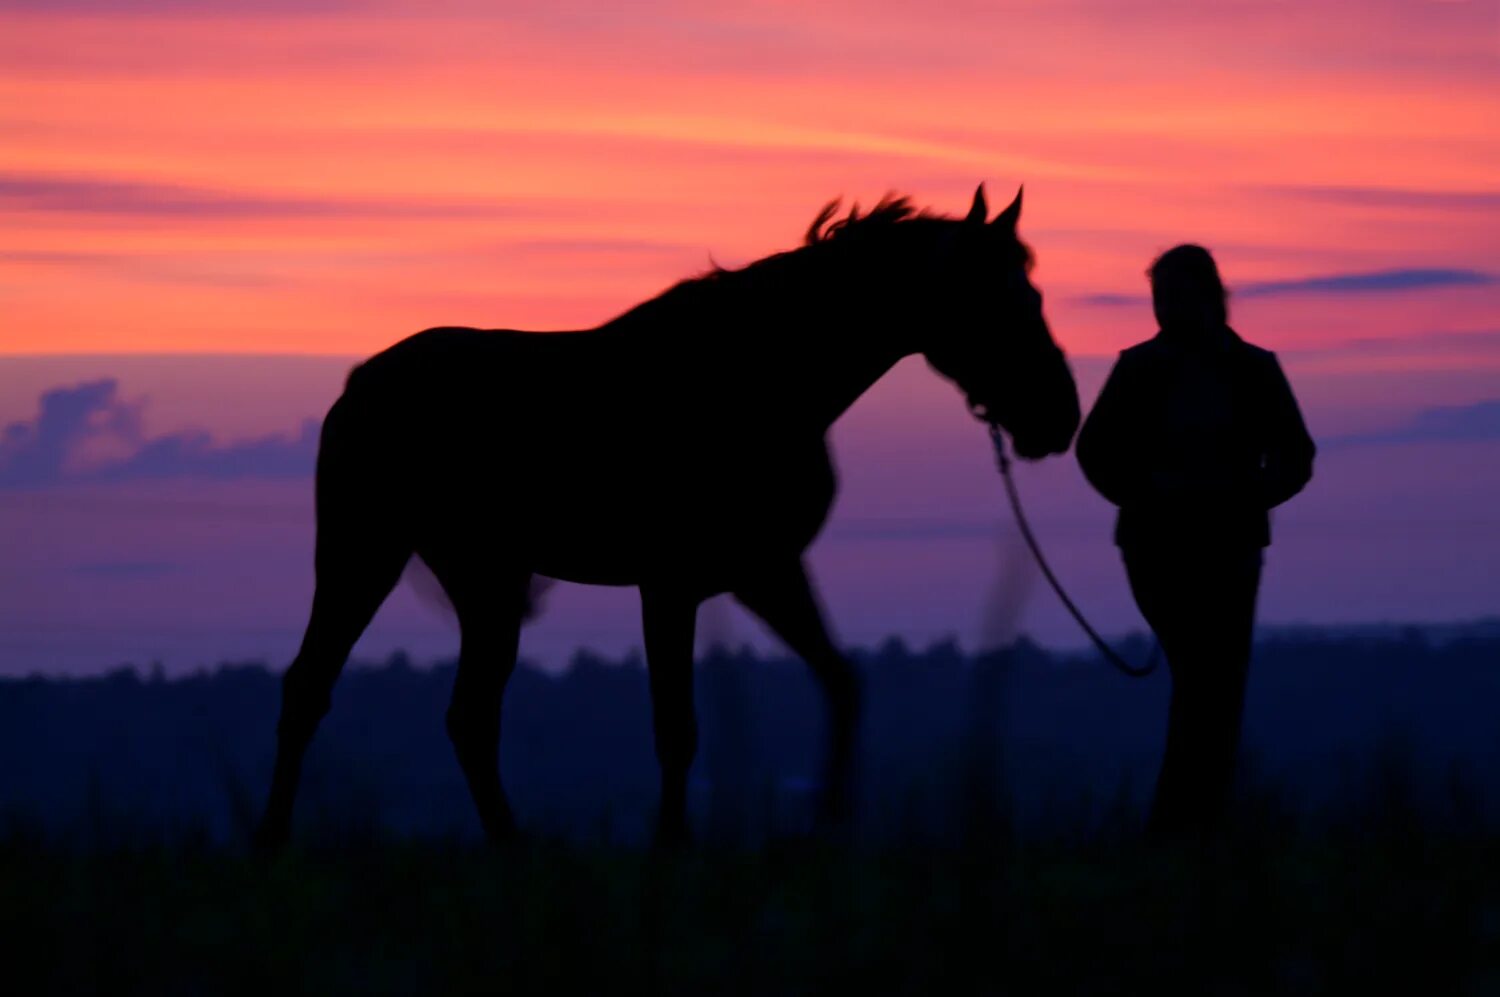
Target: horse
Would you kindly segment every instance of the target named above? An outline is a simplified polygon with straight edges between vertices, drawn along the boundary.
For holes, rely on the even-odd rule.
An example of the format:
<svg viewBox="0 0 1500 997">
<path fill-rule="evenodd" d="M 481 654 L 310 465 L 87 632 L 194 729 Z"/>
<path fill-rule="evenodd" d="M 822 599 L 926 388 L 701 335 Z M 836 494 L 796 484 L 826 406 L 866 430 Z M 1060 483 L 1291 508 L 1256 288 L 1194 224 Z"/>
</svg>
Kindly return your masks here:
<svg viewBox="0 0 1500 997">
<path fill-rule="evenodd" d="M 486 836 L 504 842 L 518 830 L 498 773 L 502 701 L 536 578 L 639 588 L 660 785 L 655 843 L 669 847 L 687 842 L 686 787 L 698 740 L 692 693 L 695 617 L 702 600 L 729 592 L 810 667 L 824 697 L 827 721 L 819 817 L 838 827 L 851 819 L 862 684 L 831 637 L 803 556 L 825 523 L 838 488 L 826 435 L 837 418 L 900 359 L 918 354 L 965 395 L 972 415 L 1006 432 L 1016 453 L 1029 461 L 1067 451 L 1080 420 L 1077 390 L 1065 355 L 1052 338 L 1031 273 L 1032 251 L 1017 235 L 1022 193 L 991 220 L 982 183 L 964 219 L 917 210 L 906 196 L 888 195 L 864 214 L 857 203 L 841 218 L 837 198 L 816 214 L 802 245 L 732 270 L 714 266 L 592 329 L 548 333 L 443 326 L 412 334 L 354 368 L 322 424 L 316 470 L 315 594 L 301 646 L 283 678 L 272 786 L 254 839 L 271 850 L 286 842 L 301 765 L 349 652 L 414 555 L 424 561 L 452 604 L 460 626 L 460 655 L 445 724 Z"/>
</svg>

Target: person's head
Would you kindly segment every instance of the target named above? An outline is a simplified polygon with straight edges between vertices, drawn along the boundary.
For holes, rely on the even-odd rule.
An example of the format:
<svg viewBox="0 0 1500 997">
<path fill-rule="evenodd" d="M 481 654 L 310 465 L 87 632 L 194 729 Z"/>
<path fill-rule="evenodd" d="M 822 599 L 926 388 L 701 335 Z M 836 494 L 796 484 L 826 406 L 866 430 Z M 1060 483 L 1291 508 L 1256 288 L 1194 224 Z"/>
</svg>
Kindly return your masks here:
<svg viewBox="0 0 1500 997">
<path fill-rule="evenodd" d="M 1162 330 L 1178 330 L 1211 329 L 1223 326 L 1227 321 L 1227 295 L 1215 261 L 1207 249 L 1195 244 L 1182 244 L 1166 251 L 1155 260 L 1148 271 L 1152 289 L 1153 309 Z"/>
</svg>

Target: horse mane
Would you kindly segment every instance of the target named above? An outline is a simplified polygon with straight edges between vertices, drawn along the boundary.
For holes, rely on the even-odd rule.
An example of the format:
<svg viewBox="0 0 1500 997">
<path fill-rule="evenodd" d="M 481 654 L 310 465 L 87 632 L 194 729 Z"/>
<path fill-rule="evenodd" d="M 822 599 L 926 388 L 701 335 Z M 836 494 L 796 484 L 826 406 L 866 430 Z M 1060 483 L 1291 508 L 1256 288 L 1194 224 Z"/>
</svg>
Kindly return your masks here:
<svg viewBox="0 0 1500 997">
<path fill-rule="evenodd" d="M 822 207 L 806 231 L 802 249 L 876 231 L 886 231 L 894 224 L 922 220 L 933 221 L 952 220 L 913 205 L 908 195 L 892 193 L 885 194 L 868 213 L 861 213 L 858 202 L 853 203 L 847 214 L 841 218 L 836 217 L 842 198 L 837 196 Z M 699 274 L 682 280 L 659 297 L 664 297 L 676 291 L 696 286 L 720 284 L 727 278 L 749 274 L 766 265 L 785 260 L 797 254 L 797 249 L 772 254 L 735 269 L 727 269 L 715 263 Z"/>
<path fill-rule="evenodd" d="M 906 195 L 888 193 L 867 213 L 862 215 L 857 201 L 843 218 L 836 217 L 842 198 L 831 199 L 817 214 L 805 234 L 804 245 L 810 246 L 908 221 L 940 218 L 926 209 L 917 209 Z"/>
<path fill-rule="evenodd" d="M 753 285 L 769 271 L 801 257 L 806 249 L 849 242 L 866 237 L 888 234 L 898 227 L 931 222 L 953 222 L 959 219 L 915 207 L 908 195 L 889 192 L 865 213 L 856 201 L 843 217 L 837 217 L 842 198 L 831 199 L 817 214 L 807 230 L 801 247 L 772 254 L 735 269 L 727 269 L 715 263 L 699 274 L 683 279 L 655 297 L 640 303 L 615 318 L 610 325 L 661 315 L 664 308 L 681 308 L 690 302 L 701 303 L 710 296 L 721 298 L 720 292 L 745 289 Z M 1032 263 L 1031 248 L 1018 238 L 1016 242 L 1021 261 L 1029 271 Z"/>
<path fill-rule="evenodd" d="M 814 218 L 804 237 L 804 246 L 814 246 L 853 236 L 879 233 L 899 224 L 918 222 L 949 222 L 958 220 L 948 216 L 937 214 L 928 209 L 917 209 L 906 194 L 886 193 L 868 213 L 861 214 L 857 201 L 843 218 L 836 218 L 841 199 L 837 198 L 827 203 Z M 1015 241 L 1020 261 L 1029 272 L 1034 262 L 1034 255 L 1029 245 L 1018 237 Z"/>
</svg>

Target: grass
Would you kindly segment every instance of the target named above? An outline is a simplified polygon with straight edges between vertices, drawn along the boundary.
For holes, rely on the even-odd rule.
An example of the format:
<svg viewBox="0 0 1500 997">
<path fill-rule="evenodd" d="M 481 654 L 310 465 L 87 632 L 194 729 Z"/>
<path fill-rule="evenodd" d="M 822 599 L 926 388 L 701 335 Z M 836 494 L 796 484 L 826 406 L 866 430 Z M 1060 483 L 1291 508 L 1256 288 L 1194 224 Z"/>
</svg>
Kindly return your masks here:
<svg viewBox="0 0 1500 997">
<path fill-rule="evenodd" d="M 1483 772 L 1424 768 L 1412 743 L 1384 737 L 1337 779 L 1339 791 L 1308 800 L 1261 776 L 1248 756 L 1232 832 L 1213 842 L 1156 846 L 1139 835 L 1141 788 L 1125 780 L 1107 800 L 1065 783 L 1024 822 L 1013 808 L 994 743 L 978 736 L 935 747 L 918 786 L 880 782 L 885 807 L 911 817 L 911 830 L 845 846 L 803 837 L 776 837 L 756 849 L 709 844 L 669 858 L 611 845 L 606 820 L 595 844 L 539 840 L 498 852 L 463 840 L 401 839 L 382 832 L 375 790 L 335 780 L 325 798 L 309 784 L 296 848 L 269 860 L 112 804 L 96 776 L 77 825 L 41 832 L 19 812 L 0 812 L 0 962 L 8 994 L 284 994 L 628 994 L 699 995 L 946 994 L 1411 994 L 1500 995 L 1500 828 L 1485 805 Z M 244 835 L 253 822 L 255 795 L 226 764 L 223 789 Z"/>
<path fill-rule="evenodd" d="M 1269 824 L 1208 845 L 1155 846 L 1125 831 L 941 848 L 860 849 L 799 840 L 748 852 L 703 849 L 675 857 L 538 842 L 500 852 L 429 841 L 327 841 L 268 860 L 190 843 L 95 850 L 66 849 L 16 833 L 0 846 L 0 926 L 13 993 L 230 994 L 646 993 L 675 994 L 930 994 L 934 993 L 1097 994 L 1163 992 L 1206 994 L 1500 993 L 1500 839 L 1491 834 L 1419 827 L 1400 821 L 1308 833 Z"/>
</svg>

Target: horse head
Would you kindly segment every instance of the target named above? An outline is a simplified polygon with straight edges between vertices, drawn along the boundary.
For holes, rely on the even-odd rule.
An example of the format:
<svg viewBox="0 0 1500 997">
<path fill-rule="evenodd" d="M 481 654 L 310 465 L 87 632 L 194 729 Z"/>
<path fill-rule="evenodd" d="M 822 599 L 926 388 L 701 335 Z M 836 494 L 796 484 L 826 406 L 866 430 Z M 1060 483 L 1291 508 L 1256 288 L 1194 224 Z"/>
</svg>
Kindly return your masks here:
<svg viewBox="0 0 1500 997">
<path fill-rule="evenodd" d="M 1022 199 L 1020 191 L 1009 206 L 989 221 L 983 185 L 979 185 L 967 218 L 953 222 L 939 245 L 935 280 L 939 300 L 930 306 L 935 312 L 919 336 L 918 349 L 936 371 L 960 387 L 974 415 L 1008 433 L 1018 455 L 1031 460 L 1067 451 L 1080 422 L 1080 409 L 1076 386 L 1064 354 L 1053 339 L 1042 311 L 1042 296 L 1029 279 L 1031 253 L 1017 234 Z"/>
</svg>

